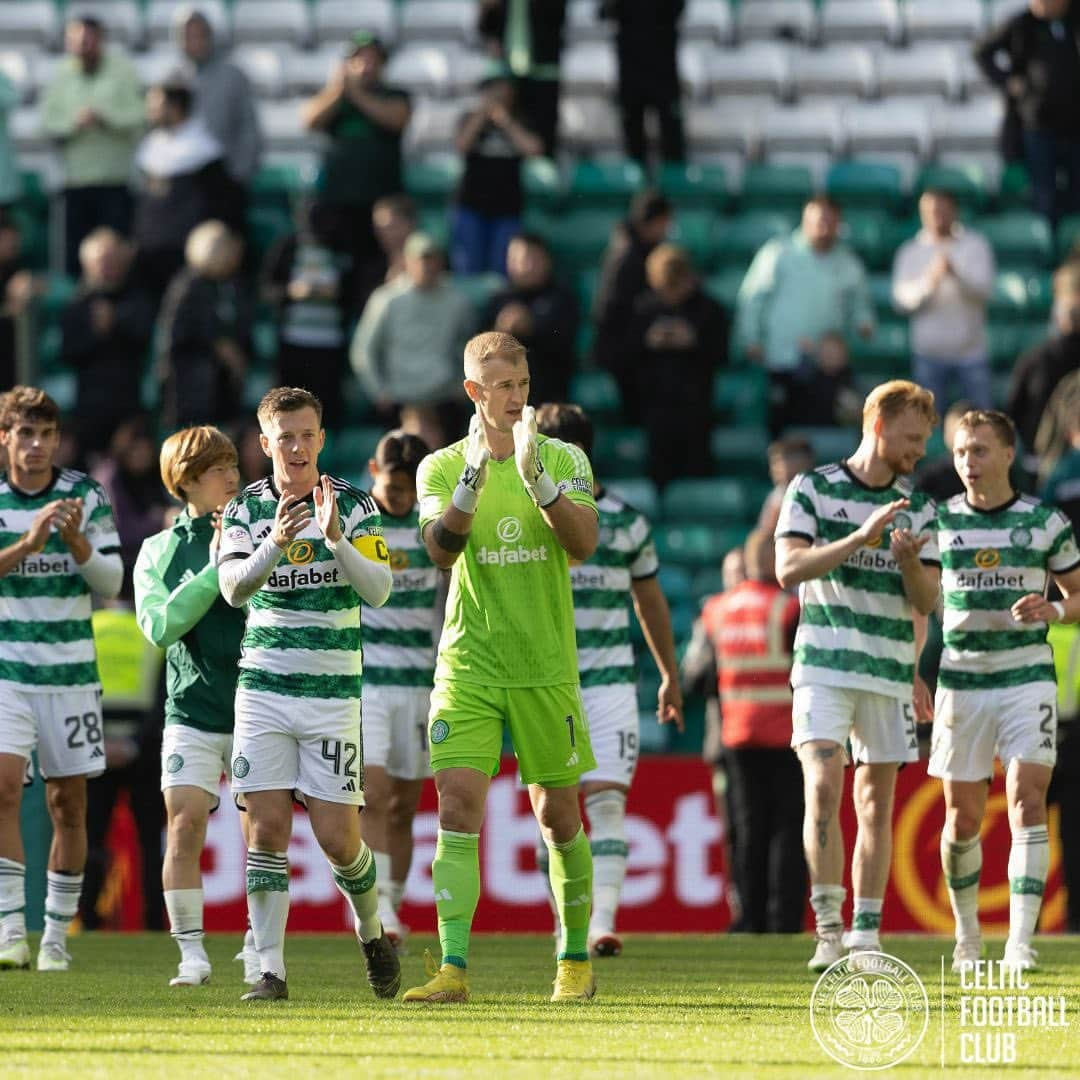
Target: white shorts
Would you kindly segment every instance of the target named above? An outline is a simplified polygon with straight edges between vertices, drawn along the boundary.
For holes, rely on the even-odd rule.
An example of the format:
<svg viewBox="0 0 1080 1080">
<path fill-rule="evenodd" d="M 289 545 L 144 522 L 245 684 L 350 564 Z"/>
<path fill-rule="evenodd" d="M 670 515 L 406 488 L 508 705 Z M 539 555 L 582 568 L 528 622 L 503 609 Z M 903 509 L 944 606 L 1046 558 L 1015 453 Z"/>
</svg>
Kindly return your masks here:
<svg viewBox="0 0 1080 1080">
<path fill-rule="evenodd" d="M 100 690 L 83 690 L 52 692 L 28 692 L 11 688 L 10 684 L 0 691 L 0 752 L 14 754 L 29 759 L 36 748 L 40 775 L 46 780 L 77 776 L 94 777 L 103 774 L 105 767 Z"/>
<path fill-rule="evenodd" d="M 235 796 L 247 791 L 286 790 L 328 801 L 363 806 L 363 750 L 361 738 L 361 712 L 359 700 L 296 698 L 260 691 L 239 689 L 236 694 L 231 787 Z"/>
<path fill-rule="evenodd" d="M 364 760 L 367 766 L 380 766 L 392 777 L 408 780 L 420 780 L 432 776 L 428 743 L 428 719 L 431 689 L 422 687 L 377 686 L 366 688 L 363 698 L 363 726 Z"/>
<path fill-rule="evenodd" d="M 900 763 L 917 761 L 918 751 L 913 706 L 911 702 L 870 691 L 821 685 L 794 688 L 792 713 L 793 731 L 791 745 L 796 748 L 807 741 L 822 740 L 834 742 L 844 747 L 850 738 L 850 760 L 856 763 Z"/>
<path fill-rule="evenodd" d="M 217 733 L 204 731 L 185 724 L 172 723 L 164 726 L 161 754 L 161 790 L 182 786 L 194 786 L 212 794 L 216 807 L 221 775 L 230 776 L 233 737 L 231 733 Z"/>
<path fill-rule="evenodd" d="M 992 778 L 995 754 L 1007 770 L 1012 759 L 1053 767 L 1056 762 L 1057 690 L 1053 683 L 1045 682 L 988 691 L 938 689 L 935 699 L 935 715 L 928 773 L 938 778 L 962 781 L 978 781 Z"/>
<path fill-rule="evenodd" d="M 581 695 L 593 751 L 597 763 L 596 768 L 582 775 L 580 782 L 603 781 L 630 786 L 637 765 L 639 738 L 639 716 L 636 689 L 632 684 L 621 684 L 583 688 Z"/>
</svg>

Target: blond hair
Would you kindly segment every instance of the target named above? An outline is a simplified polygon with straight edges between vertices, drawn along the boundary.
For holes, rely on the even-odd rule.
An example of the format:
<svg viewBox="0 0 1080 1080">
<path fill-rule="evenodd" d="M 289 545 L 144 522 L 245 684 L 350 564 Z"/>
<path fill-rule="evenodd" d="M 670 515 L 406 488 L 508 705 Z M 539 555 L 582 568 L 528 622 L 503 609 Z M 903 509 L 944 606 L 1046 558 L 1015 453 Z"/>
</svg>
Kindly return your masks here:
<svg viewBox="0 0 1080 1080">
<path fill-rule="evenodd" d="M 646 275 L 649 286 L 656 291 L 665 287 L 680 286 L 693 279 L 694 271 L 690 258 L 684 249 L 672 243 L 660 243 L 646 258 Z"/>
<path fill-rule="evenodd" d="M 316 414 L 321 427 L 323 407 L 319 398 L 306 389 L 297 387 L 276 387 L 267 392 L 261 400 L 257 409 L 257 418 L 264 431 L 275 415 L 298 411 L 306 407 L 312 408 Z"/>
<path fill-rule="evenodd" d="M 987 426 L 991 428 L 1001 443 L 1007 447 L 1014 448 L 1017 440 L 1016 428 L 1011 418 L 1003 412 L 995 410 L 970 409 L 957 422 L 957 430 L 962 429 L 972 431 L 980 426 Z"/>
<path fill-rule="evenodd" d="M 196 481 L 210 468 L 219 464 L 234 465 L 239 461 L 236 447 L 228 437 L 216 427 L 203 425 L 181 430 L 169 436 L 162 444 L 159 461 L 162 481 L 169 493 L 181 501 L 187 501 L 186 486 Z"/>
<path fill-rule="evenodd" d="M 932 427 L 937 425 L 938 417 L 934 403 L 934 396 L 932 392 L 908 380 L 897 379 L 882 384 L 874 388 L 866 398 L 863 409 L 863 431 L 869 431 L 878 417 L 885 421 L 893 419 L 909 409 L 917 411 Z"/>
<path fill-rule="evenodd" d="M 527 352 L 525 346 L 513 335 L 497 331 L 480 333 L 469 340 L 464 349 L 464 370 L 467 378 L 477 380 L 483 367 L 492 359 L 502 359 L 512 364 L 516 364 L 527 361 Z"/>
</svg>

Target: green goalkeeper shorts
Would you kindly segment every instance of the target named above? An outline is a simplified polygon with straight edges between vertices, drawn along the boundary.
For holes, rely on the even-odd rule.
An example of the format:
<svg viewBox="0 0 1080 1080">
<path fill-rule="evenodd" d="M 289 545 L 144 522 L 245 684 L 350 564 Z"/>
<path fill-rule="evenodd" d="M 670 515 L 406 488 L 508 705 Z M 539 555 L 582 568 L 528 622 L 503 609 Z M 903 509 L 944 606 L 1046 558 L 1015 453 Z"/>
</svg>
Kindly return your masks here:
<svg viewBox="0 0 1080 1080">
<path fill-rule="evenodd" d="M 517 688 L 492 687 L 453 680 L 436 680 L 432 694 L 428 726 L 432 770 L 436 773 L 446 768 L 471 767 L 494 777 L 499 769 L 504 727 L 508 727 L 523 782 L 553 787 L 573 785 L 582 774 L 596 767 L 578 684 Z"/>
</svg>

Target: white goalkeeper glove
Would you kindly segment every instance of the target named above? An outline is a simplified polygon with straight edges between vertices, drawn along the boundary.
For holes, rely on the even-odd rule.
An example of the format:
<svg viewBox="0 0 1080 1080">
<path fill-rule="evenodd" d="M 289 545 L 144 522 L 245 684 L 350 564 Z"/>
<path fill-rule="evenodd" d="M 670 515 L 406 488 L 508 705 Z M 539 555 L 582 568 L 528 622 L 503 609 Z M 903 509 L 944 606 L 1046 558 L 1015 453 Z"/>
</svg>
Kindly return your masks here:
<svg viewBox="0 0 1080 1080">
<path fill-rule="evenodd" d="M 487 476 L 487 463 L 490 457 L 490 452 L 485 444 L 483 430 L 479 415 L 474 413 L 471 420 L 465 448 L 465 466 L 452 496 L 452 502 L 455 507 L 465 513 L 472 514 L 476 512 L 479 496 Z"/>
<path fill-rule="evenodd" d="M 531 497 L 542 508 L 548 507 L 558 499 L 560 493 L 557 486 L 545 469 L 539 455 L 535 409 L 531 406 L 525 406 L 522 412 L 522 418 L 513 425 L 516 467 Z"/>
</svg>

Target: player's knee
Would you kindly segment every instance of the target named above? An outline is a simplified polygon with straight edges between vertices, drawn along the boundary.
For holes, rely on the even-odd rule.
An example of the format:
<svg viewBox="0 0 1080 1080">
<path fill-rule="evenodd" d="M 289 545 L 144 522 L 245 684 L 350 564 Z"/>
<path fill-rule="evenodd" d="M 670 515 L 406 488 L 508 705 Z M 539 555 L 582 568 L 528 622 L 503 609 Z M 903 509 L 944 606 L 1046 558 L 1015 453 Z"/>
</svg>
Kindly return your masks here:
<svg viewBox="0 0 1080 1080">
<path fill-rule="evenodd" d="M 185 858 L 199 853 L 202 846 L 205 824 L 205 818 L 184 812 L 174 816 L 168 823 L 168 843 L 169 853 L 175 858 Z"/>
<path fill-rule="evenodd" d="M 69 829 L 85 827 L 87 812 L 85 790 L 68 784 L 50 783 L 46 789 L 46 798 L 48 810 L 54 827 Z"/>
<path fill-rule="evenodd" d="M 462 792 L 452 788 L 439 792 L 439 825 L 442 830 L 449 831 L 470 833 L 478 831 L 477 823 L 482 817 L 482 804 L 478 807 L 467 792 Z"/>
<path fill-rule="evenodd" d="M 808 779 L 805 789 L 806 810 L 815 812 L 815 816 L 828 815 L 835 813 L 839 805 L 841 790 L 841 785 L 835 782 L 833 778 L 827 775 L 819 773 Z"/>
<path fill-rule="evenodd" d="M 0 779 L 0 820 L 10 820 L 18 816 L 21 804 L 23 785 L 20 779 Z"/>
<path fill-rule="evenodd" d="M 864 790 L 858 793 L 854 801 L 857 819 L 863 827 L 872 829 L 887 828 L 892 819 L 892 798 L 870 790 Z"/>
<path fill-rule="evenodd" d="M 1047 819 L 1045 791 L 1036 787 L 1021 787 L 1015 794 L 1010 810 L 1010 825 L 1013 830 L 1026 827 L 1045 824 Z"/>
<path fill-rule="evenodd" d="M 387 803 L 387 811 L 388 827 L 392 830 L 402 832 L 410 832 L 415 812 L 415 806 L 413 800 L 401 792 L 392 791 Z"/>
<path fill-rule="evenodd" d="M 978 834 L 981 826 L 981 820 L 973 811 L 966 807 L 952 807 L 947 809 L 946 818 L 946 835 L 951 839 L 958 842 L 970 839 Z"/>
</svg>

